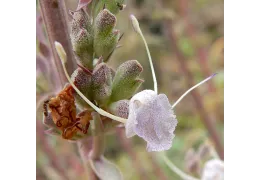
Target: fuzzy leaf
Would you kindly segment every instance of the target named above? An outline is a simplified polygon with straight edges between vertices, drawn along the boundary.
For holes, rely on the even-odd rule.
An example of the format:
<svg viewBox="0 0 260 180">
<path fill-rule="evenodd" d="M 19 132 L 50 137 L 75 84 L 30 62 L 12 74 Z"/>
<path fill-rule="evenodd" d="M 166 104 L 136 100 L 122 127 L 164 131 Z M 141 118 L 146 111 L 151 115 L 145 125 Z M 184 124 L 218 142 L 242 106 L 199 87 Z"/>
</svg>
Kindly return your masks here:
<svg viewBox="0 0 260 180">
<path fill-rule="evenodd" d="M 102 180 L 122 180 L 123 178 L 121 173 L 117 167 L 114 164 L 110 162 L 102 156 L 100 159 L 96 160 L 90 160 L 90 164 L 92 168 L 98 177 Z"/>
</svg>

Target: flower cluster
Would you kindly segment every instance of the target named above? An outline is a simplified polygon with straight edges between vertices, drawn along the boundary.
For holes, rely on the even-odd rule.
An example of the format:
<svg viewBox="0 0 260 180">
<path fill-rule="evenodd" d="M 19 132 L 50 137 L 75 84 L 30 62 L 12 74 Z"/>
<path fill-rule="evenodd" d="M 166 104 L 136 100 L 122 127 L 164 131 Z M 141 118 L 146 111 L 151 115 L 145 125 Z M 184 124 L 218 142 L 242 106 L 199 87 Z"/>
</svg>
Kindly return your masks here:
<svg viewBox="0 0 260 180">
<path fill-rule="evenodd" d="M 126 133 L 127 138 L 136 135 L 142 138 L 147 142 L 147 151 L 163 151 L 171 148 L 174 136 L 174 132 L 177 122 L 173 109 L 180 101 L 184 97 L 193 89 L 212 78 L 212 76 L 199 83 L 190 89 L 171 106 L 167 97 L 165 94 L 158 94 L 157 89 L 157 83 L 152 61 L 148 47 L 137 20 L 133 15 L 130 16 L 135 30 L 140 36 L 144 42 L 151 68 L 154 82 L 154 90 L 144 90 L 136 94 L 137 90 L 143 82 L 139 77 L 143 69 L 141 65 L 138 61 L 134 60 L 127 61 L 119 66 L 116 72 L 106 64 L 117 46 L 120 36 L 119 30 L 115 30 L 116 18 L 112 12 L 117 13 L 117 8 L 121 9 L 118 4 L 115 10 L 114 1 L 111 1 L 110 6 L 104 6 L 112 9 L 101 9 L 98 13 L 94 11 L 93 14 L 89 14 L 82 8 L 75 12 L 71 13 L 73 18 L 71 25 L 71 38 L 75 54 L 81 63 L 70 78 L 66 70 L 66 54 L 60 43 L 56 42 L 56 49 L 62 61 L 65 74 L 74 90 L 73 94 L 80 110 L 86 110 L 91 113 L 95 111 L 101 115 L 103 119 L 116 120 L 125 123 Z M 75 120 L 76 125 L 72 125 L 86 133 L 88 125 Z M 54 112 L 49 105 L 54 123 L 58 126 Z M 99 9 L 101 4 L 91 4 Z M 57 104 L 63 108 L 62 104 Z M 70 121 L 71 117 L 67 117 Z M 87 127 L 83 130 L 83 126 Z"/>
<path fill-rule="evenodd" d="M 116 49 L 120 36 L 119 30 L 115 30 L 116 18 L 115 14 L 120 10 L 121 3 L 117 3 L 115 8 L 115 1 L 110 1 L 106 3 L 106 9 L 101 8 L 101 3 L 96 4 L 93 0 L 93 5 L 96 11 L 91 14 L 88 13 L 88 7 L 80 8 L 77 11 L 71 12 L 72 17 L 71 26 L 71 39 L 76 58 L 80 63 L 71 76 L 68 75 L 64 66 L 65 73 L 68 77 L 70 85 L 65 87 L 57 96 L 52 98 L 45 103 L 44 124 L 50 128 L 46 131 L 49 134 L 58 135 L 65 139 L 74 140 L 80 139 L 87 135 L 91 135 L 88 131 L 89 126 L 93 119 L 91 116 L 92 112 L 97 111 L 97 107 L 105 109 L 103 116 L 101 118 L 105 127 L 113 127 L 117 124 L 112 122 L 113 118 L 124 120 L 128 117 L 129 107 L 129 98 L 133 96 L 143 82 L 139 77 L 143 69 L 140 63 L 136 60 L 129 60 L 120 65 L 115 72 L 110 66 L 106 63 Z M 66 53 L 60 44 L 56 43 L 57 52 L 62 60 L 66 61 Z M 106 117 L 106 113 L 113 116 Z M 85 98 L 88 99 L 86 103 Z"/>
</svg>

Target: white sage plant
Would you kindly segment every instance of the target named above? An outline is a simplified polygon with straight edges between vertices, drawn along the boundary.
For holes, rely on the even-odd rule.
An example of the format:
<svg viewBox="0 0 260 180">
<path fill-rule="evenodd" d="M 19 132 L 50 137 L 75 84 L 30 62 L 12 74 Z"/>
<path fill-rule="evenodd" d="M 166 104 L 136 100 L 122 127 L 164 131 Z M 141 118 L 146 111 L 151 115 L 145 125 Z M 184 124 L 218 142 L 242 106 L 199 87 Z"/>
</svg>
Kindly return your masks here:
<svg viewBox="0 0 260 180">
<path fill-rule="evenodd" d="M 142 138 L 147 142 L 147 151 L 163 151 L 167 150 L 171 148 L 173 139 L 175 135 L 174 134 L 175 126 L 176 128 L 178 122 L 175 115 L 173 110 L 176 105 L 191 91 L 197 87 L 211 79 L 215 74 L 209 77 L 192 87 L 188 90 L 172 105 L 170 103 L 166 95 L 164 94 L 158 94 L 157 82 L 151 57 L 148 46 L 140 28 L 137 20 L 134 15 L 131 15 L 130 18 L 134 29 L 141 37 L 144 43 L 147 52 L 150 65 L 152 72 L 153 79 L 154 85 L 154 90 L 144 90 L 134 95 L 131 99 L 129 103 L 129 114 L 127 119 L 113 115 L 98 107 L 94 104 L 86 97 L 83 94 L 74 84 L 70 78 L 66 69 L 66 53 L 62 46 L 59 42 L 55 42 L 55 46 L 58 54 L 61 60 L 65 74 L 68 80 L 71 85 L 81 98 L 87 102 L 93 109 L 101 115 L 120 122 L 125 124 L 126 132 L 126 136 L 129 138 L 135 135 L 137 135 Z"/>
</svg>

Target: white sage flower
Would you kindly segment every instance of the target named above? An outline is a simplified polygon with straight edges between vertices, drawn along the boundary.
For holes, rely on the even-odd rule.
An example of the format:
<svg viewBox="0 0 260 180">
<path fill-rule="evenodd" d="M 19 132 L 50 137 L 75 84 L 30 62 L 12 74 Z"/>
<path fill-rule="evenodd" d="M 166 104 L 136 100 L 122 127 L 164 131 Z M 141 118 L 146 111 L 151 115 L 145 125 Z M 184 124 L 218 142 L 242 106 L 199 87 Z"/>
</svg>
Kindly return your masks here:
<svg viewBox="0 0 260 180">
<path fill-rule="evenodd" d="M 202 176 L 202 180 L 224 180 L 224 162 L 218 159 L 213 159 L 206 162 L 206 163 L 203 170 Z"/>
<path fill-rule="evenodd" d="M 158 94 L 151 90 L 145 90 L 140 92 L 133 96 L 129 103 L 129 114 L 128 119 L 126 123 L 126 135 L 128 138 L 133 136 L 137 134 L 139 136 L 143 138 L 147 143 L 147 151 L 161 151 L 170 149 L 172 145 L 172 141 L 175 135 L 173 133 L 178 122 L 177 121 L 167 97 L 165 94 Z"/>
<path fill-rule="evenodd" d="M 173 108 L 191 91 L 195 88 L 212 78 L 214 75 L 211 76 L 191 88 L 187 91 L 171 106 L 167 97 L 165 94 L 158 94 L 158 90 L 156 77 L 149 49 L 145 39 L 140 28 L 137 20 L 134 15 L 131 15 L 130 18 L 134 29 L 141 37 L 144 43 L 147 53 L 153 77 L 154 86 L 154 90 L 145 90 L 138 93 L 134 95 L 131 99 L 129 103 L 129 115 L 125 125 L 126 131 L 126 135 L 128 138 L 137 135 L 142 138 L 147 142 L 147 151 L 162 151 L 170 149 L 172 145 L 172 141 L 175 135 L 173 133 L 178 122 L 174 113 Z"/>
</svg>

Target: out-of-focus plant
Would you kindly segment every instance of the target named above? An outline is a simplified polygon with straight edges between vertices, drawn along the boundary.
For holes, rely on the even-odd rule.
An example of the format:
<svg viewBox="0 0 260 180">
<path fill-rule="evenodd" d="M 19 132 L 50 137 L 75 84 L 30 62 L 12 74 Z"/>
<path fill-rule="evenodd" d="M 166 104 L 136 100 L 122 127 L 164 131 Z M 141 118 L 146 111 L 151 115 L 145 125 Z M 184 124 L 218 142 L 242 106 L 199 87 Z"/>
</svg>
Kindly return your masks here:
<svg viewBox="0 0 260 180">
<path fill-rule="evenodd" d="M 145 39 L 139 26 L 137 19 L 131 14 L 131 21 L 135 30 L 140 36 L 144 42 L 153 76 L 154 86 L 154 90 L 144 90 L 136 94 L 138 89 L 144 81 L 139 77 L 144 67 L 136 60 L 130 60 L 125 62 L 118 67 L 116 71 L 107 65 L 108 60 L 116 49 L 121 38 L 120 31 L 115 28 L 117 19 L 115 15 L 125 8 L 124 1 L 107 1 L 83 0 L 79 2 L 77 10 L 70 12 L 72 19 L 70 26 L 71 30 L 70 37 L 75 58 L 78 66 L 70 76 L 67 70 L 67 66 L 75 59 L 69 59 L 61 43 L 55 41 L 55 48 L 60 59 L 65 76 L 69 82 L 56 96 L 49 99 L 44 102 L 44 115 L 43 122 L 48 128 L 45 133 L 52 135 L 59 136 L 70 141 L 77 141 L 80 153 L 86 167 L 90 174 L 94 174 L 92 178 L 109 179 L 122 179 L 122 175 L 116 166 L 107 160 L 103 155 L 105 147 L 104 141 L 104 137 L 109 130 L 125 124 L 127 138 L 137 135 L 147 141 L 147 151 L 161 151 L 168 150 L 172 145 L 172 141 L 174 137 L 174 131 L 177 124 L 176 116 L 173 112 L 173 108 L 190 92 L 197 87 L 211 79 L 215 74 L 209 77 L 187 90 L 172 106 L 165 94 L 158 94 L 157 82 L 150 53 Z M 91 139 L 91 146 L 89 142 L 87 139 Z M 163 156 L 165 160 L 167 163 L 167 158 Z"/>
</svg>

